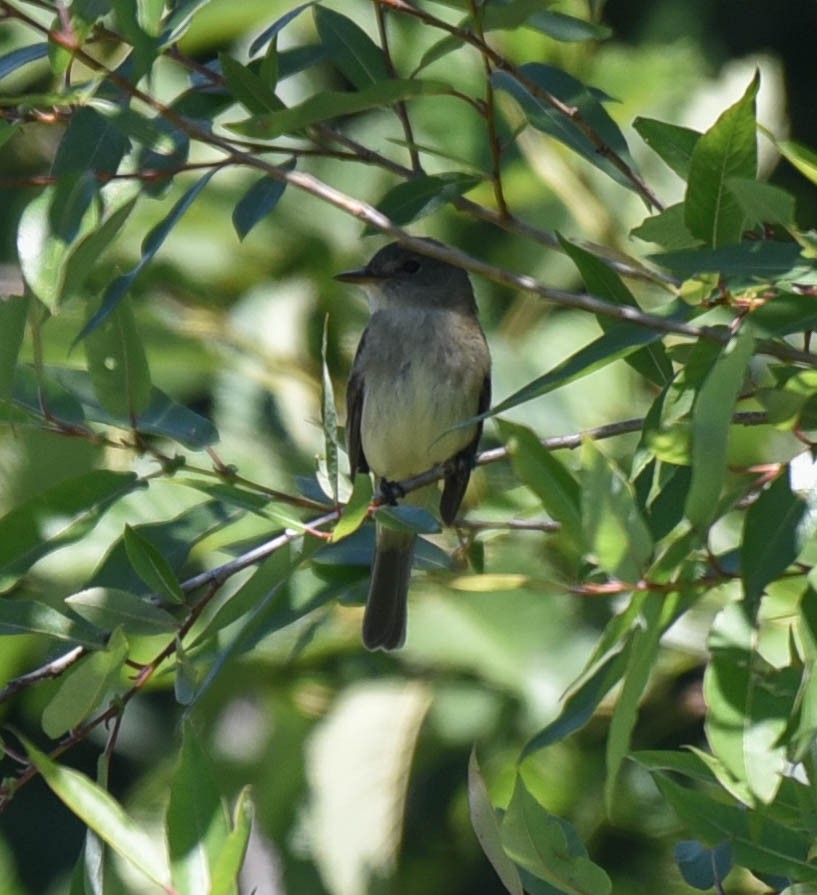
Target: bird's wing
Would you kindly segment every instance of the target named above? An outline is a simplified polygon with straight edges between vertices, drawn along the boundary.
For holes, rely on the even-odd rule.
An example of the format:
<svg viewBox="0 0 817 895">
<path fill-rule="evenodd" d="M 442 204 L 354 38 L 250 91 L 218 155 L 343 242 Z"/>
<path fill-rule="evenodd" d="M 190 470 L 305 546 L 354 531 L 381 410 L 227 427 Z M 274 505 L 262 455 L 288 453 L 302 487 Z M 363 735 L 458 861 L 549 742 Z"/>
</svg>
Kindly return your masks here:
<svg viewBox="0 0 817 895">
<path fill-rule="evenodd" d="M 359 471 L 365 473 L 369 471 L 368 463 L 363 452 L 361 440 L 361 423 L 364 395 L 364 379 L 360 368 L 359 359 L 365 343 L 366 333 L 364 333 L 359 344 L 347 387 L 346 403 L 347 409 L 346 434 L 347 447 L 352 475 Z"/>
<path fill-rule="evenodd" d="M 466 491 L 482 431 L 483 423 L 481 419 L 476 425 L 474 436 L 469 444 L 453 458 L 455 465 L 454 470 L 446 477 L 440 504 L 440 512 L 443 522 L 448 525 L 452 524 Z M 491 396 L 491 384 L 490 375 L 486 375 L 480 394 L 477 415 L 482 414 L 490 408 Z"/>
</svg>

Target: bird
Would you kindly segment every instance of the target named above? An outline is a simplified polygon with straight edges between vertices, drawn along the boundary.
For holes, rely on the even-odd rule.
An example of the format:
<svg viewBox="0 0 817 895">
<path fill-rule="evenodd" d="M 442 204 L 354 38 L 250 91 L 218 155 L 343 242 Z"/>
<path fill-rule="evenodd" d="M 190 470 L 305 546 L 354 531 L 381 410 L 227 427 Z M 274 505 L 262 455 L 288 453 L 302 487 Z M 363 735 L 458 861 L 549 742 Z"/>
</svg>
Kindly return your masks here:
<svg viewBox="0 0 817 895">
<path fill-rule="evenodd" d="M 450 460 L 439 503 L 439 514 L 445 525 L 453 523 L 467 487 L 482 430 L 480 415 L 489 410 L 491 397 L 491 360 L 469 276 L 463 269 L 393 242 L 380 249 L 363 268 L 336 275 L 339 281 L 363 286 L 372 313 L 358 345 L 347 385 L 347 449 L 352 473 L 372 473 L 379 480 L 381 492 L 394 500 L 396 483 Z M 386 527 L 376 519 L 375 547 L 361 635 L 366 649 L 392 651 L 402 646 L 406 639 L 408 590 L 416 535 Z M 403 496 L 407 503 L 431 508 L 439 491 L 436 483 Z M 444 246 L 438 240 L 422 238 L 428 246 Z"/>
</svg>

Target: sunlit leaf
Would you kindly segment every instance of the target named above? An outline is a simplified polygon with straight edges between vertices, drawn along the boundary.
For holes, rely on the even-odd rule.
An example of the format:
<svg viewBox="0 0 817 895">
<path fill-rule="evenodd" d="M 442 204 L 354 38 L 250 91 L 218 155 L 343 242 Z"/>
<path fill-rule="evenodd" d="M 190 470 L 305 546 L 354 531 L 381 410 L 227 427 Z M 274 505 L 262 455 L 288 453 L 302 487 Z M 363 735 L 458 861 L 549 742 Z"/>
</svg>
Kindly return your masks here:
<svg viewBox="0 0 817 895">
<path fill-rule="evenodd" d="M 170 565 L 161 552 L 151 541 L 140 534 L 138 530 L 126 524 L 123 536 L 124 545 L 130 563 L 139 576 L 154 592 L 176 602 L 185 602 L 184 594 Z"/>
<path fill-rule="evenodd" d="M 170 881 L 170 870 L 164 857 L 153 838 L 130 818 L 119 803 L 106 791 L 84 774 L 56 762 L 38 750 L 30 743 L 25 742 L 28 757 L 51 789 L 80 820 L 93 830 L 119 854 L 164 891 L 169 891 Z"/>
<path fill-rule="evenodd" d="M 400 184 L 390 190 L 377 203 L 377 208 L 394 223 L 402 226 L 432 213 L 452 200 L 464 194 L 481 182 L 482 178 L 478 175 L 456 172 L 449 172 L 435 175 L 421 175 Z M 373 227 L 367 227 L 366 233 L 375 232 Z"/>
<path fill-rule="evenodd" d="M 120 626 L 126 634 L 149 635 L 171 632 L 177 629 L 179 624 L 171 614 L 153 603 L 127 591 L 106 587 L 93 587 L 78 592 L 65 598 L 66 604 L 76 613 L 100 629 L 110 631 Z"/>
<path fill-rule="evenodd" d="M 728 188 L 728 182 L 732 177 L 755 178 L 757 165 L 757 151 L 755 101 L 759 85 L 757 74 L 741 99 L 721 115 L 713 126 L 696 142 L 690 164 L 689 177 L 685 201 L 686 223 L 690 231 L 707 245 L 714 248 L 738 242 L 745 227 L 746 219 L 742 208 Z"/>
<path fill-rule="evenodd" d="M 638 116 L 633 123 L 634 128 L 651 149 L 656 152 L 669 167 L 684 180 L 688 179 L 693 152 L 701 136 L 699 132 L 678 125 Z"/>
</svg>

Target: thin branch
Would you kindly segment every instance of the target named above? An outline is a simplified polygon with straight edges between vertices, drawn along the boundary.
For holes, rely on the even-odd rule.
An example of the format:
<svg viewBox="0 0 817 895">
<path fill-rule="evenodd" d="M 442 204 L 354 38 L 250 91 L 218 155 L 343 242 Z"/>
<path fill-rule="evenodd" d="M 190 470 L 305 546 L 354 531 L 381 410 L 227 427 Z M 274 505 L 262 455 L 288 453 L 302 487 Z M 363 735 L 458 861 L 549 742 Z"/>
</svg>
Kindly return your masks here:
<svg viewBox="0 0 817 895">
<path fill-rule="evenodd" d="M 0 692 L 0 705 L 21 691 L 45 680 L 59 677 L 89 652 L 85 647 L 77 646 L 60 656 L 38 668 L 11 680 Z"/>
<path fill-rule="evenodd" d="M 428 25 L 443 30 L 474 47 L 489 60 L 495 68 L 505 71 L 513 77 L 535 97 L 567 117 L 592 143 L 597 152 L 609 160 L 633 185 L 649 206 L 664 210 L 664 205 L 636 172 L 597 134 L 595 130 L 584 118 L 578 108 L 565 104 L 523 73 L 520 69 L 492 48 L 471 31 L 448 23 L 419 8 L 412 6 L 404 0 L 375 0 L 373 1 L 418 19 Z"/>
<path fill-rule="evenodd" d="M 405 101 L 400 100 L 395 104 L 394 109 L 401 123 L 408 148 L 412 171 L 416 173 L 422 173 L 422 167 Z M 375 2 L 375 10 L 378 30 L 383 56 L 387 71 L 392 78 L 397 78 L 397 73 L 390 52 L 387 27 L 387 10 Z"/>
</svg>

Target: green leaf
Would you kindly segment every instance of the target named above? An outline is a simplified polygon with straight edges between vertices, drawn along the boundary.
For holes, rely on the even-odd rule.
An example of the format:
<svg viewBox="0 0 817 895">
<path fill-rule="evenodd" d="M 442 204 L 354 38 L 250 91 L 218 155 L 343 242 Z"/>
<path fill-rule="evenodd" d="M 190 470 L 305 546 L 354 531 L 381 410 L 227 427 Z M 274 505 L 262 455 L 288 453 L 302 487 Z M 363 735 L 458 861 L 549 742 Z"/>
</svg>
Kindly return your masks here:
<svg viewBox="0 0 817 895">
<path fill-rule="evenodd" d="M 125 296 L 136 278 L 153 258 L 179 220 L 218 170 L 214 168 L 201 177 L 174 205 L 169 214 L 150 231 L 143 241 L 141 249 L 141 258 L 137 265 L 128 272 L 116 278 L 108 287 L 103 297 L 100 307 L 83 329 L 75 341 L 81 341 L 107 318 Z"/>
<path fill-rule="evenodd" d="M 129 141 L 113 123 L 92 107 L 80 107 L 73 112 L 68 126 L 60 142 L 52 167 L 52 174 L 59 178 L 88 171 L 108 175 L 115 174 L 123 157 L 129 148 Z"/>
<path fill-rule="evenodd" d="M 795 228 L 795 199 L 792 194 L 781 188 L 768 183 L 741 177 L 728 178 L 726 184 L 728 189 L 732 194 L 748 220 L 756 224 L 777 224 L 785 228 Z"/>
<path fill-rule="evenodd" d="M 280 17 L 260 35 L 253 41 L 250 47 L 250 55 L 254 56 L 264 48 L 269 43 L 274 40 L 284 27 L 303 11 L 314 4 L 317 0 L 310 0 L 297 6 Z"/>
<path fill-rule="evenodd" d="M 727 839 L 732 843 L 734 863 L 755 872 L 774 874 L 804 881 L 817 881 L 817 865 L 810 863 L 807 858 L 812 839 L 810 835 L 804 834 L 747 811 L 743 806 L 725 803 L 721 798 L 713 797 L 709 793 L 685 787 L 663 774 L 655 774 L 654 778 L 662 794 L 685 826 L 709 846 L 714 847 Z"/>
<path fill-rule="evenodd" d="M 784 279 L 793 282 L 813 280 L 815 273 L 814 264 L 803 257 L 801 248 L 798 244 L 763 240 L 755 240 L 713 249 L 704 248 L 683 250 L 652 255 L 650 260 L 687 278 L 704 273 L 716 273 L 750 284 L 760 281 L 779 281 Z"/>
<path fill-rule="evenodd" d="M 585 544 L 603 570 L 618 580 L 635 583 L 642 579 L 645 567 L 652 554 L 653 546 L 652 537 L 639 509 L 629 481 L 614 464 L 600 452 L 593 442 L 588 440 L 582 446 L 583 487 L 582 492 L 582 518 Z"/>
<path fill-rule="evenodd" d="M 203 539 L 241 517 L 242 511 L 227 507 L 217 501 L 208 501 L 196 505 L 180 513 L 170 520 L 139 525 L 136 529 L 143 539 L 148 539 L 175 571 L 181 569 L 191 550 Z M 93 574 L 86 586 L 122 589 L 138 595 L 149 596 L 152 592 L 151 587 L 146 585 L 134 569 L 127 554 L 123 536 L 110 549 Z"/>
<path fill-rule="evenodd" d="M 130 304 L 122 301 L 85 339 L 83 344 L 88 364 L 88 370 L 95 394 L 101 406 L 116 416 L 134 420 L 147 409 L 150 402 L 152 388 L 145 350 L 138 332 Z"/>
<path fill-rule="evenodd" d="M 687 227 L 685 221 L 685 208 L 683 203 L 678 203 L 644 219 L 642 223 L 631 231 L 631 235 L 645 241 L 655 243 L 670 251 L 682 250 L 700 245 L 700 241 L 693 236 Z"/>
<path fill-rule="evenodd" d="M 378 202 L 376 207 L 395 224 L 402 226 L 429 215 L 451 201 L 463 195 L 482 181 L 482 176 L 454 171 L 435 175 L 421 175 L 400 184 L 388 191 Z M 376 232 L 375 228 L 367 226 L 364 235 Z"/>
<path fill-rule="evenodd" d="M 664 594 L 650 593 L 643 602 L 643 624 L 634 632 L 630 657 L 624 677 L 623 686 L 615 707 L 607 737 L 606 752 L 605 803 L 608 817 L 614 817 L 616 790 L 621 767 L 630 750 L 632 735 L 637 719 L 638 706 L 654 670 L 662 635 L 674 617 L 679 594 Z"/>
<path fill-rule="evenodd" d="M 286 188 L 286 183 L 266 175 L 256 181 L 252 185 L 237 203 L 233 211 L 232 222 L 238 236 L 239 240 L 243 240 L 256 224 L 269 214 L 281 198 Z M 295 159 L 282 167 L 286 170 L 292 170 L 295 166 Z"/>
<path fill-rule="evenodd" d="M 148 32 L 143 26 L 144 16 L 147 4 L 143 3 L 138 7 L 130 0 L 111 0 L 111 5 L 115 11 L 117 28 L 133 49 L 132 56 L 133 70 L 130 76 L 135 84 L 150 70 L 159 52 L 159 41 L 156 35 Z"/>
<path fill-rule="evenodd" d="M 69 608 L 100 629 L 108 631 L 121 627 L 126 634 L 143 635 L 153 635 L 172 632 L 178 629 L 179 623 L 169 612 L 133 593 L 108 587 L 91 587 L 66 597 L 65 601 Z"/>
<path fill-rule="evenodd" d="M 234 97 L 251 113 L 278 112 L 285 106 L 264 80 L 244 65 L 225 53 L 220 53 L 219 58 L 227 86 Z"/>
<path fill-rule="evenodd" d="M 78 540 L 94 527 L 105 512 L 118 500 L 143 485 L 135 474 L 96 470 L 60 484 L 14 508 L 0 519 L 0 574 L 5 575 L 26 571 L 35 562 L 52 551 Z"/>
<path fill-rule="evenodd" d="M 81 175 L 67 176 L 59 180 L 57 184 L 45 188 L 41 194 L 27 205 L 21 217 L 17 233 L 17 250 L 23 276 L 29 288 L 52 312 L 56 311 L 62 298 L 66 264 L 73 245 L 89 235 L 97 227 L 99 215 L 98 203 L 94 199 L 96 185 L 92 174 L 88 172 Z"/>
<path fill-rule="evenodd" d="M 809 180 L 817 185 L 817 154 L 811 149 L 795 141 L 789 140 L 783 140 L 776 143 L 777 147 L 783 156 L 788 161 Z"/>
<path fill-rule="evenodd" d="M 754 331 L 763 336 L 780 336 L 817 329 L 817 303 L 812 295 L 789 292 L 775 294 L 763 304 L 753 310 L 748 318 L 748 322 Z"/>
<path fill-rule="evenodd" d="M 587 724 L 606 695 L 621 679 L 625 673 L 632 652 L 633 640 L 630 636 L 623 644 L 593 667 L 584 673 L 582 681 L 565 700 L 563 708 L 559 716 L 531 739 L 522 750 L 519 761 L 555 742 L 561 741 Z"/>
<path fill-rule="evenodd" d="M 350 115 L 375 108 L 387 107 L 399 101 L 425 95 L 436 95 L 450 93 L 450 86 L 443 82 L 403 79 L 384 81 L 363 90 L 350 93 L 326 91 L 313 95 L 298 105 L 281 111 L 257 115 L 246 120 L 227 125 L 228 129 L 243 136 L 260 139 L 273 139 L 284 134 L 295 134 L 310 126 L 342 116 Z"/>
<path fill-rule="evenodd" d="M 412 74 L 415 75 L 428 66 L 453 52 L 462 48 L 463 44 L 462 40 L 457 36 L 449 34 L 434 43 L 426 50 Z"/>
<path fill-rule="evenodd" d="M 239 794 L 234 811 L 233 826 L 218 854 L 212 875 L 212 884 L 209 895 L 232 895 L 238 876 L 243 864 L 252 828 L 254 812 L 249 787 L 244 787 Z"/>
<path fill-rule="evenodd" d="M 607 25 L 591 22 L 558 12 L 552 11 L 537 11 L 528 17 L 526 24 L 530 27 L 534 28 L 561 42 L 582 42 L 592 40 L 604 40 L 612 36 L 612 31 Z"/>
<path fill-rule="evenodd" d="M 750 507 L 745 517 L 743 535 L 740 546 L 741 570 L 745 598 L 750 605 L 757 606 L 767 584 L 777 579 L 798 556 L 808 532 L 803 529 L 811 514 L 808 505 L 801 497 L 792 492 L 785 470 L 760 496 Z"/>
<path fill-rule="evenodd" d="M 755 101 L 759 85 L 759 77 L 757 73 L 742 98 L 720 116 L 716 122 L 696 143 L 691 160 L 685 202 L 687 227 L 694 235 L 712 248 L 739 242 L 745 226 L 745 214 L 728 188 L 727 182 L 733 177 L 752 178 L 756 176 L 757 160 Z"/>
<path fill-rule="evenodd" d="M 359 529 L 367 519 L 369 507 L 371 503 L 373 494 L 371 478 L 368 474 L 357 473 L 354 479 L 352 493 L 343 509 L 342 514 L 332 533 L 331 541 L 335 543 L 349 536 Z"/>
<path fill-rule="evenodd" d="M 616 325 L 600 337 L 575 353 L 545 374 L 533 380 L 491 409 L 490 416 L 496 415 L 597 371 L 615 361 L 623 358 L 643 347 L 661 339 L 664 334 L 645 327 L 635 327 L 628 323 L 621 323 Z"/>
<path fill-rule="evenodd" d="M 23 340 L 30 302 L 29 298 L 13 296 L 8 298 L 0 297 L 0 404 L 7 402 L 11 398 L 19 353 Z"/>
<path fill-rule="evenodd" d="M 753 351 L 754 342 L 748 330 L 744 329 L 723 348 L 700 389 L 694 405 L 692 417 L 692 475 L 689 492 L 685 502 L 685 514 L 692 524 L 701 529 L 706 529 L 714 518 L 726 472 L 728 436 L 735 404 L 743 383 L 747 367 Z"/>
<path fill-rule="evenodd" d="M 92 652 L 66 673 L 61 679 L 56 693 L 43 709 L 41 720 L 43 730 L 49 738 L 56 739 L 79 725 L 102 701 L 119 680 L 122 668 L 128 653 L 128 643 L 121 629 L 116 629 L 104 649 Z"/>
<path fill-rule="evenodd" d="M 633 126 L 648 146 L 655 151 L 668 166 L 685 181 L 688 180 L 693 153 L 702 134 L 691 129 L 653 119 L 638 117 L 633 121 Z"/>
<path fill-rule="evenodd" d="M 211 892 L 212 872 L 229 833 L 229 821 L 223 805 L 211 762 L 202 747 L 200 736 L 188 721 L 183 724 L 180 758 L 172 779 L 166 818 L 166 836 L 168 844 L 173 885 L 182 893 Z"/>
<path fill-rule="evenodd" d="M 625 176 L 569 118 L 546 101 L 537 97 L 512 75 L 503 71 L 495 71 L 490 78 L 494 86 L 510 94 L 519 104 L 531 125 L 560 141 L 625 187 L 635 190 L 635 185 L 629 177 Z M 528 63 L 519 67 L 522 73 L 567 106 L 577 108 L 584 120 L 613 152 L 632 166 L 628 147 L 621 131 L 603 107 L 591 89 L 565 72 L 541 63 Z"/>
<path fill-rule="evenodd" d="M 440 531 L 440 525 L 436 518 L 427 510 L 419 506 L 400 505 L 396 506 L 380 506 L 375 513 L 377 523 L 395 531 L 418 534 L 429 533 L 436 533 Z"/>
<path fill-rule="evenodd" d="M 326 472 L 328 480 L 329 494 L 334 505 L 338 505 L 339 483 L 339 452 L 337 435 L 338 431 L 337 414 L 333 384 L 327 360 L 329 316 L 325 316 L 323 329 L 321 351 L 322 373 L 322 380 L 321 423 L 324 437 Z"/>
<path fill-rule="evenodd" d="M 47 43 L 43 42 L 18 48 L 0 57 L 0 79 L 3 79 L 29 63 L 45 58 L 48 54 L 49 48 Z"/>
<path fill-rule="evenodd" d="M 583 278 L 588 292 L 617 305 L 639 308 L 636 299 L 616 272 L 599 258 L 582 248 L 566 240 L 559 235 L 559 242 L 566 253 L 577 267 Z M 672 379 L 673 367 L 661 342 L 654 342 L 644 348 L 627 356 L 625 361 L 647 379 L 662 387 Z M 612 319 L 598 314 L 597 319 L 604 332 L 611 331 L 617 324 Z M 631 324 L 634 329 L 641 328 Z"/>
<path fill-rule="evenodd" d="M 698 840 L 688 840 L 677 843 L 675 850 L 675 858 L 682 876 L 687 883 L 697 889 L 705 891 L 719 885 L 732 868 L 732 860 L 731 849 L 728 843 L 723 843 L 714 849 L 707 849 Z"/>
<path fill-rule="evenodd" d="M 175 602 L 184 603 L 185 597 L 171 566 L 154 544 L 129 525 L 126 525 L 123 536 L 124 545 L 129 561 L 139 576 L 154 592 Z"/>
<path fill-rule="evenodd" d="M 502 821 L 501 830 L 502 845 L 508 856 L 518 865 L 566 895 L 608 895 L 612 889 L 611 881 L 603 869 L 589 859 L 585 848 L 572 826 L 562 819 L 549 814 L 527 791 L 521 777 L 517 776 L 513 796 Z"/>
<path fill-rule="evenodd" d="M 468 768 L 468 798 L 472 826 L 482 849 L 504 886 L 511 895 L 525 895 L 517 869 L 502 847 L 500 827 L 478 764 L 475 748 L 472 748 Z"/>
<path fill-rule="evenodd" d="M 382 51 L 360 27 L 349 18 L 322 6 L 316 6 L 313 13 L 317 30 L 322 44 L 332 62 L 359 91 L 385 80 L 389 77 Z"/>
<path fill-rule="evenodd" d="M 118 235 L 132 212 L 139 198 L 139 192 L 132 196 L 118 194 L 117 201 L 110 203 L 106 210 L 104 220 L 88 235 L 77 240 L 66 260 L 64 270 L 63 294 L 66 298 L 74 296 L 86 297 L 86 284 L 99 261 L 101 257 Z"/>
<path fill-rule="evenodd" d="M 581 543 L 582 531 L 580 500 L 581 496 L 579 484 L 564 464 L 543 446 L 535 434 L 529 428 L 499 420 L 498 425 L 509 452 L 515 476 L 535 493 L 548 513 L 563 526 L 567 542 L 577 546 Z"/>
<path fill-rule="evenodd" d="M 96 399 L 89 375 L 82 370 L 58 369 L 50 368 L 57 382 L 80 402 L 88 420 L 131 429 L 135 425 L 139 432 L 166 437 L 194 450 L 201 449 L 218 441 L 219 435 L 212 422 L 173 400 L 167 394 L 154 387 L 151 391 L 150 402 L 135 422 L 128 416 L 117 416 L 102 408 Z M 36 395 L 29 395 L 21 402 L 33 409 L 38 409 Z"/>
<path fill-rule="evenodd" d="M 152 837 L 127 815 L 122 807 L 112 796 L 84 774 L 56 763 L 25 740 L 26 750 L 30 761 L 38 770 L 48 786 L 72 812 L 120 855 L 165 891 L 170 891 L 170 870 L 166 860 Z"/>
<path fill-rule="evenodd" d="M 800 681 L 800 672 L 792 666 L 778 670 L 769 664 L 756 650 L 757 635 L 752 622 L 753 613 L 745 604 L 730 604 L 717 615 L 707 642 L 711 658 L 704 676 L 704 696 L 708 709 L 705 726 L 708 741 L 714 755 L 738 782 L 747 784 L 752 795 L 763 803 L 769 803 L 774 799 L 788 766 L 784 735 L 793 712 L 795 698 Z"/>
<path fill-rule="evenodd" d="M 23 599 L 0 598 L 0 635 L 12 635 L 33 633 L 68 642 L 91 649 L 100 649 L 105 646 L 106 633 L 81 620 L 72 619 L 50 606 L 33 600 Z"/>
</svg>

